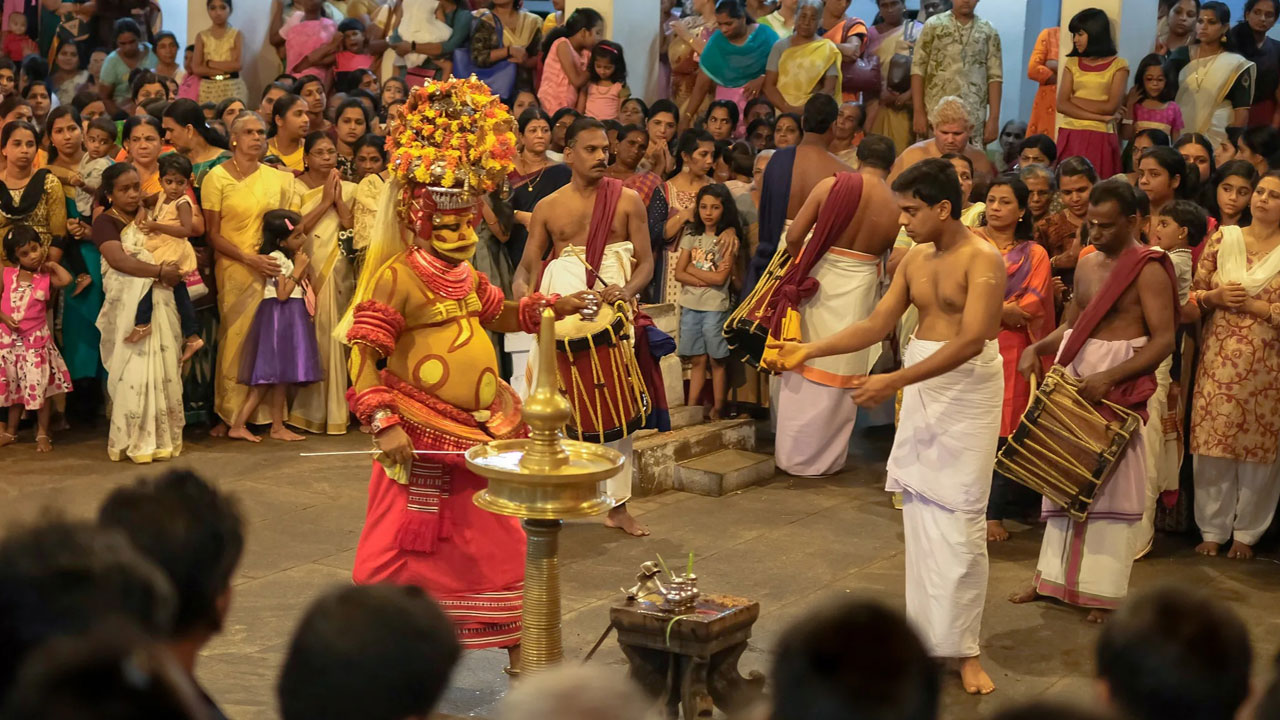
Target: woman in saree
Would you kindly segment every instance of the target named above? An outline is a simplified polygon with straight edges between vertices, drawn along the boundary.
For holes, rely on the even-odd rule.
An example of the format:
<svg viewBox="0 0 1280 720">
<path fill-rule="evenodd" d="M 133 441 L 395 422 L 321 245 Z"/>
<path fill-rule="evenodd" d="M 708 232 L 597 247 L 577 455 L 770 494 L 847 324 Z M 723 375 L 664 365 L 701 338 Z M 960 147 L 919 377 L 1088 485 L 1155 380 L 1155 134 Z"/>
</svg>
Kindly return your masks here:
<svg viewBox="0 0 1280 720">
<path fill-rule="evenodd" d="M 306 170 L 295 180 L 306 238 L 302 249 L 311 259 L 315 304 L 314 323 L 324 380 L 299 387 L 290 407 L 287 423 L 312 433 L 336 435 L 345 434 L 348 425 L 349 411 L 345 395 L 348 385 L 347 346 L 333 334 L 354 292 L 355 278 L 354 269 L 342 249 L 339 236 L 350 233 L 354 223 L 351 208 L 356 186 L 344 180 L 336 167 L 338 154 L 334 141 L 323 131 L 309 133 L 305 141 Z"/>
<path fill-rule="evenodd" d="M 102 360 L 107 372 L 107 391 L 112 403 L 107 452 L 113 462 L 127 458 L 139 464 L 176 457 L 182 452 L 184 419 L 179 355 L 181 331 L 171 288 L 183 279 L 176 264 L 153 264 L 142 233 L 133 222 L 141 206 L 140 177 L 128 163 L 118 163 L 104 170 L 100 191 L 106 209 L 93 222 L 92 238 L 105 262 L 103 281 L 105 298 L 97 323 L 102 339 Z M 125 342 L 133 328 L 138 301 L 149 292 L 153 301 L 152 332 L 140 342 Z"/>
<path fill-rule="evenodd" d="M 695 0 L 693 4 L 694 13 L 671 23 L 672 36 L 666 53 L 671 68 L 670 99 L 688 115 L 699 116 L 704 113 L 709 100 L 704 101 L 697 110 L 685 108 L 693 92 L 699 69 L 699 59 L 717 26 L 715 8 L 716 0 Z"/>
<path fill-rule="evenodd" d="M 124 148 L 128 155 L 128 160 L 140 177 L 144 200 L 162 192 L 159 176 L 158 161 L 162 146 L 163 129 L 160 121 L 149 115 L 136 115 L 130 117 L 125 121 L 122 133 L 124 140 Z"/>
<path fill-rule="evenodd" d="M 278 158 L 284 167 L 296 173 L 303 172 L 303 140 L 310 130 L 310 117 L 307 102 L 297 95 L 289 94 L 276 99 L 271 111 L 269 138 L 267 146 L 267 153 Z"/>
<path fill-rule="evenodd" d="M 208 125 L 200 107 L 194 100 L 180 99 L 169 105 L 161 121 L 169 143 L 192 162 L 193 170 L 192 179 L 193 189 L 199 203 L 204 179 L 212 169 L 231 158 L 224 137 Z M 194 301 L 200 337 L 205 344 L 183 367 L 183 400 L 188 424 L 208 424 L 214 421 L 215 367 L 220 320 L 215 297 L 210 293 Z M 206 236 L 189 238 L 195 249 L 201 278 L 209 290 L 214 283 L 214 252 Z"/>
<path fill-rule="evenodd" d="M 528 237 L 528 225 L 535 205 L 556 190 L 567 184 L 571 175 L 566 165 L 553 163 L 547 155 L 551 132 L 550 118 L 540 109 L 529 109 L 518 120 L 521 150 L 508 177 L 510 194 L 505 203 L 495 203 L 495 211 L 500 218 L 509 213 L 512 221 L 499 224 L 503 227 L 509 227 L 509 236 L 505 242 L 506 252 L 512 268 L 518 266 Z M 495 235 L 501 240 L 503 231 L 495 228 Z"/>
<path fill-rule="evenodd" d="M 335 125 L 333 135 L 337 150 L 337 168 L 343 180 L 354 183 L 359 180 L 355 167 L 355 143 L 370 132 L 371 114 L 361 99 L 351 98 L 340 103 L 335 114 Z"/>
<path fill-rule="evenodd" d="M 354 229 L 352 246 L 357 255 L 357 264 L 360 263 L 364 251 L 368 246 L 372 235 L 378 200 L 384 185 L 389 180 L 388 161 L 385 138 L 379 135 L 367 134 L 354 145 L 355 165 L 359 178 L 352 206 Z"/>
<path fill-rule="evenodd" d="M 820 0 L 801 0 L 795 18 L 795 32 L 791 36 L 776 42 L 768 58 L 764 86 L 764 95 L 780 113 L 801 113 L 805 104 L 812 95 L 819 92 L 840 100 L 842 54 L 833 42 L 817 35 L 818 25 L 824 9 Z"/>
<path fill-rule="evenodd" d="M 534 72 L 538 64 L 542 35 L 542 19 L 534 13 L 522 10 L 523 0 L 495 0 L 489 11 L 477 10 L 471 36 L 472 61 L 477 67 L 488 68 L 499 62 L 509 62 L 517 65 L 517 88 L 534 88 Z M 496 36 L 499 26 L 502 31 L 501 43 Z"/>
<path fill-rule="evenodd" d="M 1222 2 L 1207 2 L 1202 5 L 1196 31 L 1196 43 L 1173 51 L 1169 56 L 1167 67 L 1171 76 L 1179 78 L 1176 102 L 1182 111 L 1186 132 L 1205 134 L 1217 148 L 1229 144 L 1228 128 L 1244 128 L 1247 123 L 1256 80 L 1256 66 L 1241 55 L 1227 51 L 1225 45 L 1230 17 L 1230 10 Z"/>
<path fill-rule="evenodd" d="M 237 382 L 245 342 L 267 278 L 279 275 L 280 269 L 275 260 L 258 252 L 262 242 L 262 216 L 268 210 L 282 208 L 297 210 L 298 204 L 294 191 L 294 178 L 290 173 L 259 163 L 266 146 L 265 125 L 255 113 L 244 112 L 234 121 L 230 129 L 231 157 L 206 175 L 201 190 L 207 240 L 216 252 L 215 268 L 219 314 L 222 322 L 217 340 L 218 348 L 215 379 L 215 412 L 222 421 L 210 434 L 225 437 L 227 426 L 244 403 L 249 388 Z M 270 421 L 266 409 L 261 408 L 248 422 L 259 424 Z"/>
<path fill-rule="evenodd" d="M 740 117 L 744 114 L 746 101 L 758 96 L 762 92 L 768 57 L 779 38 L 769 26 L 754 22 L 739 3 L 723 4 L 716 11 L 717 21 L 723 20 L 727 22 L 710 36 L 701 55 L 698 76 L 689 102 L 689 106 L 701 106 L 714 85 L 714 100 L 730 100 L 737 104 Z M 685 113 L 686 123 L 692 123 L 693 113 Z M 740 127 L 745 128 L 745 121 Z"/>
<path fill-rule="evenodd" d="M 328 57 L 327 64 L 319 65 L 326 55 L 326 51 L 337 32 L 337 24 L 324 14 L 324 0 L 296 0 L 295 4 L 298 10 L 286 20 L 283 16 L 283 7 L 280 0 L 272 0 L 271 19 L 267 37 L 272 45 L 284 51 L 284 71 L 296 77 L 315 75 L 327 90 L 331 83 L 332 55 Z"/>
<path fill-rule="evenodd" d="M 0 145 L 0 154 L 5 164 L 0 178 L 4 185 L 0 198 L 0 238 L 13 224 L 26 224 L 36 229 L 51 261 L 60 262 L 62 255 L 61 247 L 53 246 L 55 240 L 60 241 L 66 230 L 66 197 L 60 181 L 46 168 L 37 169 L 38 134 L 34 125 L 25 120 L 9 120 L 4 123 Z"/>
<path fill-rule="evenodd" d="M 884 82 L 879 98 L 867 112 L 869 120 L 867 132 L 888 137 L 894 142 L 894 147 L 900 151 L 911 145 L 914 140 L 912 129 L 912 104 L 910 88 L 890 87 L 891 73 L 895 56 L 903 56 L 908 74 L 906 79 L 909 84 L 910 57 L 923 26 L 921 22 L 906 20 L 904 0 L 879 0 L 878 6 L 881 22 L 869 29 L 867 52 L 875 54 L 879 59 Z"/>
</svg>

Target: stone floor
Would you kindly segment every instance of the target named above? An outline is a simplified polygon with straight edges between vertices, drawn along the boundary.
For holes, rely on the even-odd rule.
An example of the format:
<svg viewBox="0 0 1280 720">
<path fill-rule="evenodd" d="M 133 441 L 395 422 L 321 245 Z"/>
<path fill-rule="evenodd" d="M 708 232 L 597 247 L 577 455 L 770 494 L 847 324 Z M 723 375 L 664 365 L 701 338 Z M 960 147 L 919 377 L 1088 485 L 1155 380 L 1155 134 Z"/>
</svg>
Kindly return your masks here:
<svg viewBox="0 0 1280 720">
<path fill-rule="evenodd" d="M 198 668 L 200 679 L 233 719 L 254 720 L 277 717 L 272 689 L 291 631 L 309 600 L 324 590 L 347 583 L 364 509 L 368 460 L 360 456 L 298 457 L 302 451 L 352 451 L 368 447 L 367 438 L 358 434 L 289 445 L 267 441 L 258 446 L 199 438 L 190 442 L 180 461 L 148 468 L 106 461 L 101 437 L 71 434 L 61 436 L 54 456 L 38 456 L 30 442 L 0 450 L 0 528 L 34 520 L 51 509 L 76 517 L 91 515 L 111 487 L 173 467 L 196 468 L 239 498 L 249 523 L 246 554 L 236 578 L 233 607 L 224 633 L 207 648 Z M 770 484 L 718 499 L 672 492 L 632 502 L 633 511 L 653 529 L 653 537 L 633 540 L 594 522 L 572 522 L 562 536 L 565 647 L 570 658 L 581 658 L 607 625 L 608 605 L 631 583 L 641 562 L 660 554 L 669 559 L 694 555 L 702 589 L 758 599 L 763 612 L 742 669 L 767 669 L 770 649 L 788 624 L 828 598 L 855 594 L 902 607 L 903 563 L 901 522 L 880 488 L 885 440 L 863 438 L 846 474 L 822 480 L 776 479 Z M 1039 532 L 1031 528 L 992 548 L 991 581 L 984 622 L 985 662 L 998 686 L 997 694 L 979 699 L 963 695 L 955 682 L 947 684 L 945 718 L 984 717 L 1007 704 L 1043 695 L 1088 698 L 1092 648 L 1097 631 L 1076 609 L 1047 603 L 1014 607 L 1003 598 L 1030 580 L 1038 550 Z M 1251 627 L 1260 660 L 1269 659 L 1280 645 L 1280 570 L 1274 546 L 1253 564 L 1195 557 L 1188 536 L 1161 536 L 1153 555 L 1134 566 L 1133 588 L 1165 581 L 1211 590 L 1233 603 Z M 469 654 L 458 669 L 441 711 L 455 715 L 491 716 L 506 687 L 503 652 L 492 650 Z M 624 666 L 615 641 L 610 638 L 592 661 L 624 673 Z"/>
</svg>

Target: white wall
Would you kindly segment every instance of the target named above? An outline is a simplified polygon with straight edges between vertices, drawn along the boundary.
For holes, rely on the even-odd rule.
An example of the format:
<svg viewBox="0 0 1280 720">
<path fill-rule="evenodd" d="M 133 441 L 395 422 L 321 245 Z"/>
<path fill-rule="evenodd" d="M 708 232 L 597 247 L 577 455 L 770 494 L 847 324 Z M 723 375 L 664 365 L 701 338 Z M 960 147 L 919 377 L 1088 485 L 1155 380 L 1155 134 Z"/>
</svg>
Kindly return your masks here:
<svg viewBox="0 0 1280 720">
<path fill-rule="evenodd" d="M 248 87 L 251 110 L 256 108 L 260 92 L 280 71 L 281 65 L 273 47 L 265 40 L 270 21 L 271 0 L 233 0 L 233 12 L 228 22 L 243 34 L 244 40 L 243 68 L 241 74 Z M 210 26 L 205 0 L 158 0 L 163 13 L 165 28 L 174 32 L 181 48 L 194 43 L 197 34 Z"/>
</svg>

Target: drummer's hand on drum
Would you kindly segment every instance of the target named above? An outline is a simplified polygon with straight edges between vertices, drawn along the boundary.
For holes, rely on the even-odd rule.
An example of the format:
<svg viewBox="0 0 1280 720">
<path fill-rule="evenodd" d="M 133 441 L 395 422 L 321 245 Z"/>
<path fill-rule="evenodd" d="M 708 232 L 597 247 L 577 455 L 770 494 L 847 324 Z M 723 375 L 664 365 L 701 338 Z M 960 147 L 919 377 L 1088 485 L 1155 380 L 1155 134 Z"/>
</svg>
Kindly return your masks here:
<svg viewBox="0 0 1280 720">
<path fill-rule="evenodd" d="M 1080 397 L 1086 401 L 1092 403 L 1098 402 L 1110 392 L 1116 383 L 1107 372 L 1099 372 L 1082 378 L 1078 390 Z"/>
<path fill-rule="evenodd" d="M 399 425 L 393 425 L 374 436 L 375 446 L 381 451 L 395 464 L 408 466 L 413 458 L 413 447 L 411 439 Z"/>
<path fill-rule="evenodd" d="M 1037 374 L 1041 373 L 1043 368 L 1040 358 L 1034 347 L 1034 345 L 1025 349 L 1020 356 L 1017 368 L 1019 374 L 1028 379 Z"/>
<path fill-rule="evenodd" d="M 580 314 L 582 310 L 588 307 L 597 296 L 595 292 L 589 290 L 585 290 L 560 297 L 555 303 L 553 307 L 557 317 L 567 317 L 571 315 Z"/>
<path fill-rule="evenodd" d="M 619 301 L 626 302 L 630 301 L 630 296 L 624 288 L 618 285 L 609 285 L 601 291 L 600 296 L 603 303 L 610 306 Z"/>
<path fill-rule="evenodd" d="M 768 357 L 764 361 L 768 369 L 777 372 L 790 371 L 799 366 L 810 358 L 810 344 L 806 343 L 787 341 L 769 340 L 766 345 L 766 349 L 778 351 L 776 356 Z"/>
</svg>

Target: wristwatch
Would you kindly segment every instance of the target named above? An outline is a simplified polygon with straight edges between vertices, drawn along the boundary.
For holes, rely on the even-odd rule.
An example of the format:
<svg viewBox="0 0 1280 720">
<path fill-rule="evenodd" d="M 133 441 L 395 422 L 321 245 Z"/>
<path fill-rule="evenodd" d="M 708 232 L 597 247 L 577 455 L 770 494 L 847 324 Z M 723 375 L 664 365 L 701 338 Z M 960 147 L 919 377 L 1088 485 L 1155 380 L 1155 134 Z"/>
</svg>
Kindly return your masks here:
<svg viewBox="0 0 1280 720">
<path fill-rule="evenodd" d="M 387 409 L 381 409 L 375 412 L 370 422 L 370 427 L 375 435 L 386 429 L 399 424 L 400 420 L 398 415 Z"/>
</svg>

